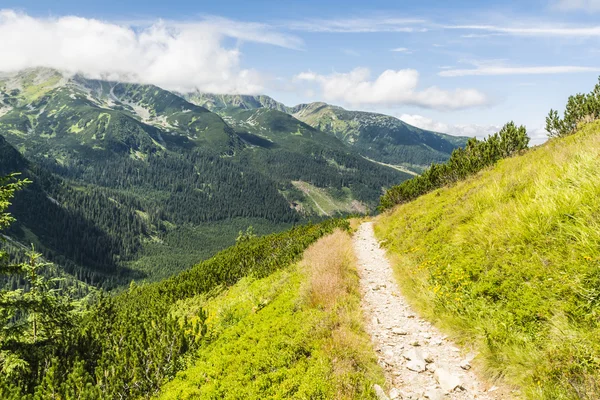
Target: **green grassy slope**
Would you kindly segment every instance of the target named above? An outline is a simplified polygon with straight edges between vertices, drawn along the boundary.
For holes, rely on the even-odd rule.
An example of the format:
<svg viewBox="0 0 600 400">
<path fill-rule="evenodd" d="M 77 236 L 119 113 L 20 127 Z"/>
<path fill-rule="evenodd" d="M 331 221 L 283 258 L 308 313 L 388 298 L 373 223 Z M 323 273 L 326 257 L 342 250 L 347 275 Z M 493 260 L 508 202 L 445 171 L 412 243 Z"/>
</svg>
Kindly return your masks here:
<svg viewBox="0 0 600 400">
<path fill-rule="evenodd" d="M 363 155 L 377 161 L 395 165 L 403 165 L 419 171 L 433 162 L 447 161 L 452 150 L 465 145 L 467 138 L 448 135 L 429 131 L 414 127 L 394 117 L 375 113 L 351 111 L 324 103 L 311 103 L 296 106 L 289 110 L 291 114 L 302 121 L 315 128 L 333 135 L 353 147 Z"/>
<path fill-rule="evenodd" d="M 273 109 L 284 112 L 288 112 L 288 107 L 276 101 L 268 96 L 260 95 L 256 96 L 248 95 L 234 95 L 214 94 L 198 92 L 194 92 L 190 93 L 182 94 L 185 99 L 195 104 L 205 107 L 210 110 L 216 112 L 230 107 L 239 108 L 247 110 L 262 108 L 266 108 Z"/>
<path fill-rule="evenodd" d="M 496 166 L 452 187 L 437 190 L 380 217 L 376 225 L 376 232 L 393 258 L 399 282 L 416 307 L 461 341 L 471 344 L 480 352 L 478 359 L 492 377 L 502 377 L 519 388 L 528 399 L 591 399 L 600 397 L 600 253 L 600 179 L 600 122 L 585 125 L 577 135 L 558 140 L 553 140 L 520 156 L 503 160 Z"/>
<path fill-rule="evenodd" d="M 368 336 L 363 330 L 358 281 L 350 239 L 347 233 L 339 231 L 322 239 L 306 251 L 303 262 L 260 279 L 248 277 L 216 296 L 199 296 L 177 303 L 172 312 L 180 318 L 191 319 L 201 308 L 207 312 L 208 333 L 205 338 L 206 344 L 199 349 L 191 366 L 181 372 L 161 390 L 160 399 L 195 399 L 200 398 L 245 399 L 376 399 L 372 385 L 383 382 L 382 372 L 378 366 Z"/>
<path fill-rule="evenodd" d="M 352 211 L 356 212 L 374 208 L 376 199 L 383 189 L 409 178 L 408 174 L 367 160 L 333 136 L 315 129 L 284 112 L 265 108 L 250 110 L 244 110 L 237 108 L 229 108 L 222 113 L 224 118 L 248 144 L 248 148 L 238 152 L 235 159 L 280 183 L 290 202 L 302 205 L 302 209 L 311 213 L 332 215 L 336 213 Z M 303 181 L 320 188 L 326 196 L 334 201 L 322 203 L 321 207 L 327 206 L 328 211 L 324 213 L 318 207 L 312 208 L 313 200 L 300 190 L 293 190 L 295 181 Z M 352 207 L 351 202 L 356 202 L 357 207 Z"/>
</svg>

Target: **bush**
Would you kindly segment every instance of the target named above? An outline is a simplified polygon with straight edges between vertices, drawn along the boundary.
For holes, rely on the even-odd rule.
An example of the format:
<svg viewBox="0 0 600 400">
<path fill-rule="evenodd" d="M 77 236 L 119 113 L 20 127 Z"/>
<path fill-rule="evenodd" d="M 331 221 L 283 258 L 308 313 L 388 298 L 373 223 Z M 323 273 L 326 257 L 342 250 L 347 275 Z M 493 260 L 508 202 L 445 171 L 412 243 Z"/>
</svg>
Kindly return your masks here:
<svg viewBox="0 0 600 400">
<path fill-rule="evenodd" d="M 558 111 L 551 109 L 546 119 L 546 130 L 551 138 L 556 137 L 563 137 L 575 133 L 579 124 L 585 122 L 590 122 L 600 118 L 600 78 L 599 83 L 595 85 L 594 89 L 588 94 L 577 94 L 569 97 L 562 120 L 558 115 Z"/>
<path fill-rule="evenodd" d="M 473 138 L 468 141 L 465 148 L 459 148 L 453 151 L 449 160 L 443 164 L 433 164 L 421 175 L 411 179 L 389 189 L 382 197 L 380 201 L 380 210 L 384 210 L 403 203 L 411 201 L 422 195 L 445 185 L 453 183 L 463 179 L 500 160 L 527 148 L 530 140 L 523 125 L 518 127 L 512 121 L 504 125 L 499 132 L 489 136 L 486 140 L 479 141 Z"/>
</svg>

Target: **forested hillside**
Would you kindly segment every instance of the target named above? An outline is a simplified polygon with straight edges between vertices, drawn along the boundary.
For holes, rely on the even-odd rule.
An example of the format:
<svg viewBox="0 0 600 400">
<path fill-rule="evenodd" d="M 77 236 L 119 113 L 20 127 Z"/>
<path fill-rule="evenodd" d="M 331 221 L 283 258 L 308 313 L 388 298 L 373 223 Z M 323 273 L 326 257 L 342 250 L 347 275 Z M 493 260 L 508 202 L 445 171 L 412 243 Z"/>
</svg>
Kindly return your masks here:
<svg viewBox="0 0 600 400">
<path fill-rule="evenodd" d="M 39 68 L 0 77 L 0 134 L 9 143 L 1 142 L 9 155 L 0 159 L 0 169 L 5 173 L 21 171 L 35 183 L 26 190 L 38 197 L 20 195 L 14 211 L 19 221 L 8 234 L 25 245 L 33 242 L 44 256 L 81 280 L 94 285 L 117 286 L 133 279 L 159 279 L 180 271 L 232 244 L 239 231 L 253 226 L 258 234 L 274 232 L 313 218 L 373 210 L 383 189 L 410 177 L 402 172 L 369 162 L 335 138 L 320 132 L 284 113 L 270 109 L 258 114 L 237 112 L 222 117 L 158 87 L 87 79 L 81 76 L 68 76 L 54 70 Z M 38 204 L 33 215 L 24 211 L 33 204 Z"/>
<path fill-rule="evenodd" d="M 287 107 L 267 96 L 244 96 L 197 93 L 184 94 L 188 100 L 223 115 L 229 114 L 232 109 L 250 110 L 261 109 L 272 109 L 286 113 L 314 128 L 337 138 L 367 158 L 380 162 L 417 171 L 421 171 L 433 162 L 441 162 L 447 160 L 454 149 L 464 146 L 468 138 L 453 136 L 425 130 L 412 126 L 394 117 L 375 113 L 352 111 L 320 102 Z"/>
<path fill-rule="evenodd" d="M 202 295 L 213 296 L 245 277 L 260 279 L 295 263 L 309 245 L 337 227 L 347 227 L 346 222 L 331 220 L 318 225 L 306 225 L 278 234 L 257 238 L 249 232 L 239 237 L 235 246 L 177 276 L 161 282 L 139 286 L 134 283 L 123 293 L 113 296 L 93 292 L 83 301 L 73 301 L 67 289 L 54 290 L 53 282 L 40 274 L 45 265 L 37 254 L 30 252 L 22 263 L 11 262 L 6 253 L 0 251 L 0 273 L 9 278 L 22 276 L 27 282 L 26 288 L 0 292 L 1 309 L 0 316 L 0 397 L 7 399 L 60 398 L 82 398 L 91 399 L 148 397 L 154 393 L 179 370 L 185 367 L 191 355 L 208 344 L 212 333 L 206 323 L 206 314 L 201 308 L 181 318 L 173 309 L 175 302 Z M 29 183 L 12 179 L 0 181 L 0 226 L 5 227 L 15 220 L 12 216 L 3 212 L 15 193 Z"/>
</svg>

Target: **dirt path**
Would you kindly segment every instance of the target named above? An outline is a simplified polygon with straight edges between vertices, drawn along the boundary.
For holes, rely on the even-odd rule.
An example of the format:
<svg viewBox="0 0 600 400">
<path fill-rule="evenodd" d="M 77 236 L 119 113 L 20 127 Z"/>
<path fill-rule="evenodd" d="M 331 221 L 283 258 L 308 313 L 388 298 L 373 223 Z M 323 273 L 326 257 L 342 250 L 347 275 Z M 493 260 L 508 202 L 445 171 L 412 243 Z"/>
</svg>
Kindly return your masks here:
<svg viewBox="0 0 600 400">
<path fill-rule="evenodd" d="M 494 386 L 487 391 L 470 369 L 470 357 L 464 354 L 429 323 L 416 315 L 402 296 L 394 279 L 391 267 L 374 235 L 372 222 L 366 222 L 359 227 L 354 239 L 355 252 L 358 258 L 358 268 L 360 273 L 363 308 L 368 318 L 367 328 L 379 356 L 379 362 L 385 370 L 390 390 L 388 396 L 392 399 L 428 399 L 432 400 L 453 399 L 498 399 L 503 398 Z M 380 398 L 385 399 L 383 392 L 378 387 Z"/>
</svg>

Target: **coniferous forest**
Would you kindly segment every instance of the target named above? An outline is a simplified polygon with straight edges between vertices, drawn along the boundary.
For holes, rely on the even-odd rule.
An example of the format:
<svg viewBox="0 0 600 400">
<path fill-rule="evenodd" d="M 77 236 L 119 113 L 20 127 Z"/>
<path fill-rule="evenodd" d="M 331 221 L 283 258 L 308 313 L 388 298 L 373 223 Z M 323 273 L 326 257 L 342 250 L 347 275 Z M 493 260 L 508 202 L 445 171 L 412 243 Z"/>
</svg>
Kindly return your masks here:
<svg viewBox="0 0 600 400">
<path fill-rule="evenodd" d="M 0 395 L 6 399 L 85 398 L 89 399 L 134 398 L 156 392 L 161 384 L 185 366 L 186 357 L 203 344 L 206 331 L 205 316 L 201 310 L 194 318 L 182 320 L 170 314 L 173 303 L 223 287 L 232 285 L 245 276 L 263 277 L 296 261 L 310 244 L 336 227 L 348 227 L 344 220 L 329 220 L 323 223 L 299 226 L 286 232 L 257 238 L 251 233 L 239 236 L 236 245 L 178 275 L 161 282 L 139 286 L 132 282 L 127 291 L 112 296 L 96 289 L 89 289 L 85 297 L 76 299 L 66 286 L 60 285 L 61 277 L 47 278 L 44 269 L 47 265 L 40 254 L 31 249 L 21 262 L 14 263 L 7 252 L 0 253 L 0 271 L 5 277 L 23 279 L 27 284 L 19 288 L 0 291 L 0 320 L 2 332 L 0 346 Z M 3 179 L 0 188 L 0 226 L 7 228 L 15 219 L 5 211 L 16 193 L 32 182 L 11 175 Z"/>
</svg>

